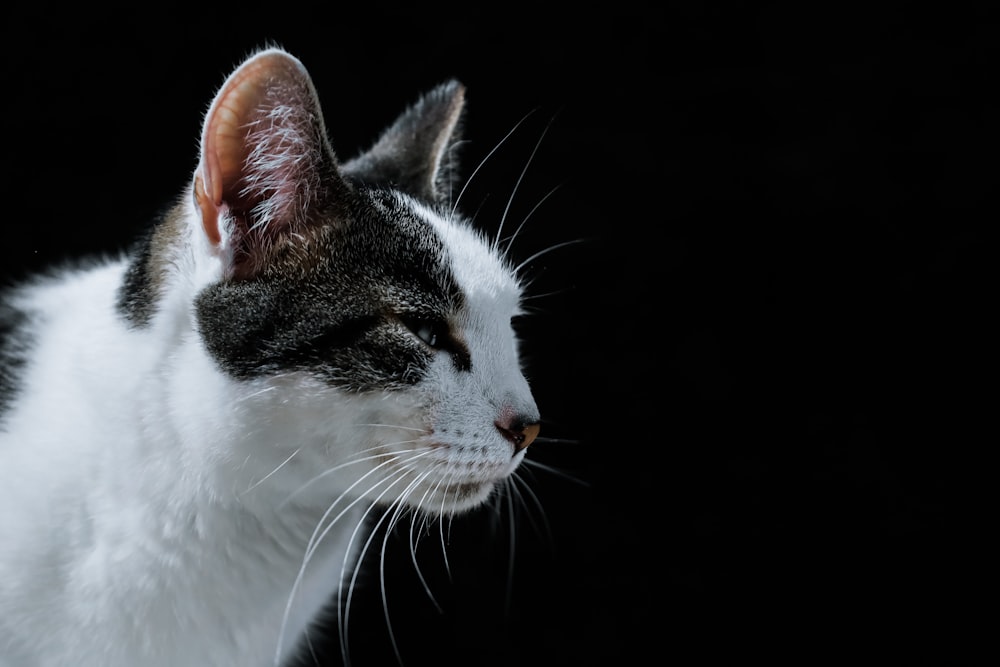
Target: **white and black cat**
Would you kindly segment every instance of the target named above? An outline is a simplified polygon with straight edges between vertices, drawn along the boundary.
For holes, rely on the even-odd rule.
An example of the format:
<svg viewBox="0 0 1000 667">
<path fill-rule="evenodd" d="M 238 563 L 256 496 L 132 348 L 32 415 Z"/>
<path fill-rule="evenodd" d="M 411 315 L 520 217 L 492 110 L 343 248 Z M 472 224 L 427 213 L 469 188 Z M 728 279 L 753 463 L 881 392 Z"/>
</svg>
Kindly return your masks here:
<svg viewBox="0 0 1000 667">
<path fill-rule="evenodd" d="M 250 667 L 288 664 L 304 648 L 308 628 L 353 573 L 371 518 L 414 511 L 450 516 L 479 506 L 515 471 L 539 430 L 539 414 L 520 365 L 512 318 L 520 313 L 521 283 L 496 242 L 488 241 L 453 209 L 453 153 L 459 134 L 465 89 L 454 80 L 431 91 L 403 113 L 366 153 L 342 163 L 331 149 L 312 81 L 300 62 L 283 50 L 271 47 L 253 54 L 226 79 L 206 114 L 198 164 L 188 189 L 127 257 L 51 274 L 7 293 L 3 307 L 4 350 L 0 412 L 0 664 L 4 667 Z"/>
</svg>

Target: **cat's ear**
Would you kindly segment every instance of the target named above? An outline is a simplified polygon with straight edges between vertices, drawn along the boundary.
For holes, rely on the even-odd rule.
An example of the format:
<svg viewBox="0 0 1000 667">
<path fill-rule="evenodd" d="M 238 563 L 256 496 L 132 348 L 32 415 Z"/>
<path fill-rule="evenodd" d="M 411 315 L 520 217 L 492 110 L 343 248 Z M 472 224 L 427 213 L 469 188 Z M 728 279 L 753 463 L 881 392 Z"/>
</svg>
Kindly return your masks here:
<svg viewBox="0 0 1000 667">
<path fill-rule="evenodd" d="M 461 140 L 461 120 L 464 104 L 465 87 L 457 81 L 451 80 L 434 88 L 398 117 L 369 150 L 342 166 L 345 173 L 370 183 L 390 185 L 428 202 L 444 204 L 449 203 L 454 194 L 457 166 L 456 146 Z"/>
<path fill-rule="evenodd" d="M 200 161 L 194 177 L 194 195 L 206 238 L 226 260 L 229 275 L 251 274 L 278 237 L 314 220 L 317 213 L 342 200 L 348 186 L 338 173 L 336 159 L 327 137 L 319 102 L 310 77 L 300 61 L 280 49 L 264 49 L 248 59 L 227 78 L 208 110 L 202 132 Z"/>
</svg>

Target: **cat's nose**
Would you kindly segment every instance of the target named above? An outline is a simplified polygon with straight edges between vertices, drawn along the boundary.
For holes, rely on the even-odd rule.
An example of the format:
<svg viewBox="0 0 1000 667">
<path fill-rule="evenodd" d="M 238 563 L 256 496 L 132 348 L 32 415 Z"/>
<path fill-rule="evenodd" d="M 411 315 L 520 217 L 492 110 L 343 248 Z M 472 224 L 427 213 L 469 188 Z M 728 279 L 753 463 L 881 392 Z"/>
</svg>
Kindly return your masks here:
<svg viewBox="0 0 1000 667">
<path fill-rule="evenodd" d="M 540 430 L 540 425 L 536 420 L 529 423 L 524 418 L 512 418 L 514 419 L 499 420 L 495 421 L 495 426 L 504 438 L 512 443 L 516 453 L 528 447 L 536 438 Z"/>
</svg>

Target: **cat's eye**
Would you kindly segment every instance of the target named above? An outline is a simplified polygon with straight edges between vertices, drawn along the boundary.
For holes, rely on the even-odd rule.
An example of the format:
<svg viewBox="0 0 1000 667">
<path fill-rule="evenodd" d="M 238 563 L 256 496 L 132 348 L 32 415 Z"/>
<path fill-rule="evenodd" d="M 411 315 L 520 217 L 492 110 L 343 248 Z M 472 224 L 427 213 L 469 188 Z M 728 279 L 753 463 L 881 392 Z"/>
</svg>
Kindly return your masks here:
<svg viewBox="0 0 1000 667">
<path fill-rule="evenodd" d="M 420 339 L 431 347 L 438 347 L 438 333 L 432 324 L 425 322 L 424 321 L 414 332 Z"/>
<path fill-rule="evenodd" d="M 400 317 L 400 322 L 417 338 L 430 348 L 436 351 L 443 351 L 449 354 L 456 368 L 460 371 L 467 371 L 471 369 L 471 356 L 468 349 L 455 335 L 445 320 L 432 317 L 408 316 L 404 315 Z"/>
<path fill-rule="evenodd" d="M 412 333 L 423 342 L 430 347 L 434 349 L 442 349 L 448 347 L 450 340 L 449 332 L 446 324 L 436 320 L 413 317 L 404 318 L 403 322 Z"/>
</svg>

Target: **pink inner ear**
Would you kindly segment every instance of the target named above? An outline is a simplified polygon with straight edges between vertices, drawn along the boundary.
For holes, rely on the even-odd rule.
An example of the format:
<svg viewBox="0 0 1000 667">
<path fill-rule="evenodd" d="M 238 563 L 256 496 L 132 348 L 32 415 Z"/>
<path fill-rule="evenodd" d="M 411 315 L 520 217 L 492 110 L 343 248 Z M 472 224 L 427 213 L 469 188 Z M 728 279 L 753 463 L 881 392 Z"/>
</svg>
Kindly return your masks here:
<svg viewBox="0 0 1000 667">
<path fill-rule="evenodd" d="M 253 224 L 281 227 L 293 223 L 295 208 L 306 204 L 295 199 L 301 181 L 314 177 L 309 171 L 316 163 L 320 148 L 312 122 L 318 115 L 318 108 L 308 75 L 299 61 L 279 50 L 267 50 L 249 59 L 228 78 L 217 95 L 208 113 L 203 131 L 201 161 L 195 179 L 195 195 L 206 235 L 213 244 L 221 243 L 220 211 L 225 205 L 237 218 L 237 224 L 246 228 Z"/>
</svg>

